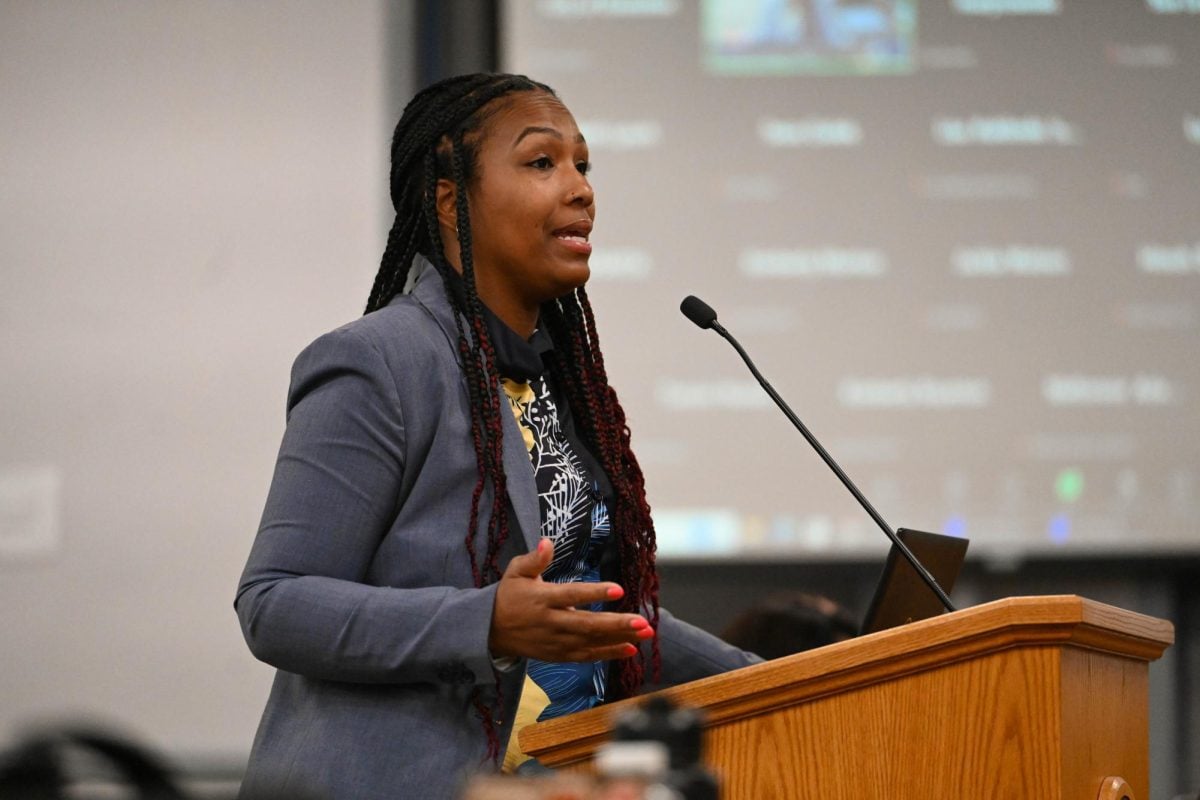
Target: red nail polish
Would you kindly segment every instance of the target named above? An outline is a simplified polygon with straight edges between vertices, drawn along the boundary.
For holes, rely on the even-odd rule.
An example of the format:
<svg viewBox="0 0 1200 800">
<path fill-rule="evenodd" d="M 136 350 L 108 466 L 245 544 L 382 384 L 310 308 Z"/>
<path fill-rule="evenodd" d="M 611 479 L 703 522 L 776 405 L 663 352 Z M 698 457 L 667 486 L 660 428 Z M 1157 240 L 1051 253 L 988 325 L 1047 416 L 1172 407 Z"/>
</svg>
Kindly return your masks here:
<svg viewBox="0 0 1200 800">
<path fill-rule="evenodd" d="M 614 600 L 623 597 L 624 593 L 623 589 L 619 586 L 612 586 L 607 589 L 607 597 Z"/>
<path fill-rule="evenodd" d="M 639 630 L 648 627 L 649 625 L 648 621 L 641 617 L 637 617 L 630 621 L 630 627 L 636 630 Z"/>
<path fill-rule="evenodd" d="M 637 647 L 631 644 L 625 644 L 625 654 L 629 656 L 633 656 L 638 652 Z"/>
<path fill-rule="evenodd" d="M 640 629 L 637 633 L 638 638 L 643 640 L 651 638 L 655 635 L 655 631 L 649 627 L 645 627 L 647 628 Z"/>
</svg>

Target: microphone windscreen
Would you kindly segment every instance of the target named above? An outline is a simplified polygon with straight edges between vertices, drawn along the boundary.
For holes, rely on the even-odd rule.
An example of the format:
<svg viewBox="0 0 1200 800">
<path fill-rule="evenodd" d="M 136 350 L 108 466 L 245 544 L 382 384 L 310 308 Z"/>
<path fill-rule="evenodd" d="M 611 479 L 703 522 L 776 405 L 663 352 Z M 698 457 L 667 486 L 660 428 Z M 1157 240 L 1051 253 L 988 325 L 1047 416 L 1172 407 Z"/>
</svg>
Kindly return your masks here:
<svg viewBox="0 0 1200 800">
<path fill-rule="evenodd" d="M 680 309 L 683 314 L 696 325 L 702 329 L 709 329 L 717 318 L 716 312 L 704 302 L 693 295 L 689 295 L 681 302 Z"/>
</svg>

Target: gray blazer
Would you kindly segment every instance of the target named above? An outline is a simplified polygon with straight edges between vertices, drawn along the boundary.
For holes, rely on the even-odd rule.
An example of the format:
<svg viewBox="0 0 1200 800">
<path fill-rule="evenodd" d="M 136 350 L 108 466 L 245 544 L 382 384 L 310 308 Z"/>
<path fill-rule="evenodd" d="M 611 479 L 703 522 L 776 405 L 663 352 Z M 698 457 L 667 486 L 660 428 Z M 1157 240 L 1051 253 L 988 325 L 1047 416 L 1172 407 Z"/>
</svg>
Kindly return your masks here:
<svg viewBox="0 0 1200 800">
<path fill-rule="evenodd" d="M 470 435 L 467 388 L 456 358 L 457 329 L 437 271 L 425 265 L 411 294 L 317 339 L 299 355 L 293 367 L 286 428 L 263 516 L 234 604 L 252 654 L 278 669 L 252 750 L 241 797 L 417 798 L 452 798 L 472 771 L 491 769 L 484 731 L 469 701 L 476 687 L 486 703 L 501 695 L 501 745 L 507 742 L 524 679 L 524 663 L 494 681 L 488 638 L 496 585 L 475 589 L 465 545 L 467 516 L 477 468 Z M 658 632 L 665 682 L 679 683 L 740 667 L 759 660 L 663 612 Z M 514 418 L 503 414 L 504 463 L 515 524 L 500 563 L 537 545 L 540 527 L 534 474 Z M 485 552 L 487 535 L 481 519 L 475 550 Z"/>
</svg>

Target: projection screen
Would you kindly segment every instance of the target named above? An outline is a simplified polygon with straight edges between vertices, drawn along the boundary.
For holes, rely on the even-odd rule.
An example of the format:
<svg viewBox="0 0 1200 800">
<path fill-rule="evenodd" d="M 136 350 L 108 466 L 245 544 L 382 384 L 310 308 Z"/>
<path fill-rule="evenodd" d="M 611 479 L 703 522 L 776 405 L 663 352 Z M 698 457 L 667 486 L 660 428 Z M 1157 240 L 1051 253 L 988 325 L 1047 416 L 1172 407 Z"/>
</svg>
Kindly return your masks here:
<svg viewBox="0 0 1200 800">
<path fill-rule="evenodd" d="M 531 0 L 506 4 L 502 47 L 506 68 L 552 84 L 575 114 L 591 150 L 598 209 L 590 288 L 610 377 L 627 411 L 665 558 L 857 557 L 886 547 L 880 532 L 765 395 L 728 344 L 690 324 L 676 309 L 687 293 L 702 297 L 890 524 L 968 536 L 976 556 L 1200 553 L 1200 403 L 1200 3 L 1196 0 L 757 0 Z"/>
</svg>

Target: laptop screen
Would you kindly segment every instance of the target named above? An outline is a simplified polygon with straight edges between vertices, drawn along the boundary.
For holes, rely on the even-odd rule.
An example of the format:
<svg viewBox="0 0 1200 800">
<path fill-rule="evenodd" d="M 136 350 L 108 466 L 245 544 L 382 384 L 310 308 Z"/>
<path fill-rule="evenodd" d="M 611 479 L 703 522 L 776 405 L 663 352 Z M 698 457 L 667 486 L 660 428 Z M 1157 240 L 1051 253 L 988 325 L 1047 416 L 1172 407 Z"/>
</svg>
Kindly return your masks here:
<svg viewBox="0 0 1200 800">
<path fill-rule="evenodd" d="M 864 635 L 939 615 L 944 609 L 939 598 L 925 583 L 894 544 L 890 550 L 873 598 L 865 616 L 860 633 Z M 948 595 L 958 575 L 969 544 L 968 539 L 901 528 L 897 532 L 898 537 L 929 572 Z"/>
</svg>

